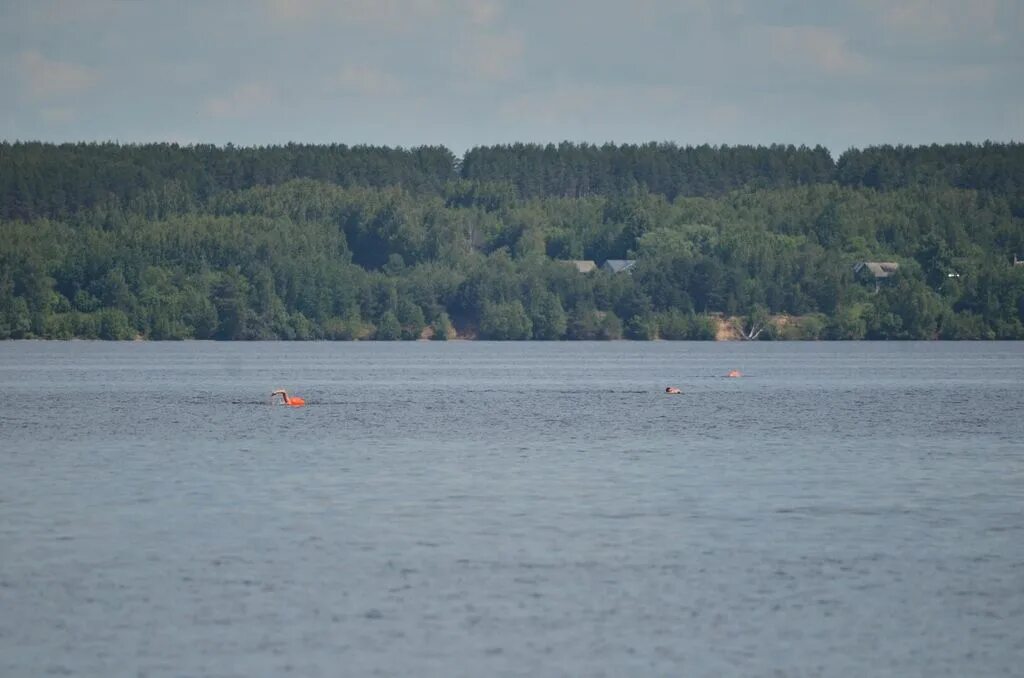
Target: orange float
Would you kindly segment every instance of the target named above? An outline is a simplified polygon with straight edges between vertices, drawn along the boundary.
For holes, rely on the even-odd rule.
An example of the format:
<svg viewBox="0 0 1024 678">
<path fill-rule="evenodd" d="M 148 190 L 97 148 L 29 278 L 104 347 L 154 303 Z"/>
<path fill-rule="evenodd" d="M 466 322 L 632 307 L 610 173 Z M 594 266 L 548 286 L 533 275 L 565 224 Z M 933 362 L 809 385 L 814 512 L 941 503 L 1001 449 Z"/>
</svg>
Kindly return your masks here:
<svg viewBox="0 0 1024 678">
<path fill-rule="evenodd" d="M 306 404 L 303 398 L 296 396 L 289 396 L 285 390 L 277 390 L 271 394 L 272 397 L 280 395 L 282 398 L 282 404 L 293 407 L 300 407 Z"/>
<path fill-rule="evenodd" d="M 740 371 L 736 370 L 731 370 L 727 375 L 727 377 L 733 378 L 737 378 L 742 377 L 742 373 Z"/>
</svg>

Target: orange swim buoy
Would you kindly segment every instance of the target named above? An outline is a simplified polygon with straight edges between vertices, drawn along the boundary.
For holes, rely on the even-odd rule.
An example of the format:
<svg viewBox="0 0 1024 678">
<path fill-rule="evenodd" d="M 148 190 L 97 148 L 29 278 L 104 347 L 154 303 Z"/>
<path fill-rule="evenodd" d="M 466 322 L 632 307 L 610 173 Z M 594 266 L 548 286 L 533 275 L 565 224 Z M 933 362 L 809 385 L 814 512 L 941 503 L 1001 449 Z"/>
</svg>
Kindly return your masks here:
<svg viewBox="0 0 1024 678">
<path fill-rule="evenodd" d="M 731 370 L 727 375 L 727 377 L 733 378 L 737 378 L 742 377 L 742 373 L 740 371 L 736 370 Z"/>
<path fill-rule="evenodd" d="M 280 395 L 282 398 L 282 404 L 293 407 L 300 407 L 306 404 L 303 398 L 295 396 L 289 396 L 285 390 L 278 390 L 271 393 L 271 397 Z"/>
</svg>

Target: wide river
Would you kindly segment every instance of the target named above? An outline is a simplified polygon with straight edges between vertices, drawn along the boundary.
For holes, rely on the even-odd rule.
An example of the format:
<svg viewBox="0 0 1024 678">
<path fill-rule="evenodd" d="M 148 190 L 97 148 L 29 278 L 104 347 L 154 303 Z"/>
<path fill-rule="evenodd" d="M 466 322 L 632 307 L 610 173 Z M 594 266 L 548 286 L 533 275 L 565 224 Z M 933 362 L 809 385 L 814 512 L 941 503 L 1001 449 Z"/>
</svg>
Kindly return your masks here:
<svg viewBox="0 0 1024 678">
<path fill-rule="evenodd" d="M 1024 343 L 182 343 L 0 342 L 0 676 L 731 676 L 1021 676 L 1024 671 Z M 306 408 L 271 406 L 268 395 L 282 387 L 306 398 Z"/>
</svg>

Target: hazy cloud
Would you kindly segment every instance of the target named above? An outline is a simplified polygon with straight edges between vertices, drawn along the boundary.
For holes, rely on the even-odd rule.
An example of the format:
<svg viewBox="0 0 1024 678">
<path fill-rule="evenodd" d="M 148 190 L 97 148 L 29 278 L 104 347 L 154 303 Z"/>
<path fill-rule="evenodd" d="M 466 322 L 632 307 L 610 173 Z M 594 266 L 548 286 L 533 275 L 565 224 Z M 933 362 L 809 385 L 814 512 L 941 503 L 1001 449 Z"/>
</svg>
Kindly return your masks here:
<svg viewBox="0 0 1024 678">
<path fill-rule="evenodd" d="M 519 35 L 482 33 L 472 36 L 466 45 L 467 51 L 461 54 L 470 70 L 479 78 L 489 81 L 499 81 L 509 79 L 521 71 L 523 54 L 525 47 L 522 39 Z"/>
<path fill-rule="evenodd" d="M 70 22 L 79 22 L 101 20 L 110 20 L 120 11 L 126 8 L 130 4 L 116 0 L 37 0 L 27 4 L 31 5 L 35 18 L 40 21 L 52 24 L 66 24 Z"/>
<path fill-rule="evenodd" d="M 40 117 L 48 123 L 59 124 L 69 123 L 75 120 L 77 116 L 75 110 L 71 108 L 57 107 L 46 107 L 39 111 Z"/>
<path fill-rule="evenodd" d="M 762 29 L 771 56 L 782 65 L 814 70 L 833 76 L 861 75 L 867 73 L 870 69 L 869 61 L 862 55 L 854 51 L 849 47 L 847 38 L 833 29 L 814 26 L 791 26 L 789 27 L 770 27 Z"/>
<path fill-rule="evenodd" d="M 286 26 L 305 26 L 319 22 L 329 22 L 332 26 L 349 27 L 371 27 L 380 31 L 406 31 L 424 28 L 424 22 L 441 22 L 449 27 L 455 27 L 463 24 L 476 28 L 487 28 L 493 26 L 504 15 L 504 3 L 500 0 L 263 0 L 266 13 L 273 22 L 281 22 Z"/>
<path fill-rule="evenodd" d="M 977 85 L 989 83 L 995 77 L 991 68 L 986 66 L 958 66 L 948 69 L 944 69 L 926 74 L 920 77 L 933 84 L 939 84 L 953 86 Z"/>
<path fill-rule="evenodd" d="M 0 0 L 0 90 L 13 94 L 0 98 L 0 138 L 160 140 L 166 137 L 222 143 L 256 144 L 295 141 L 397 144 L 444 143 L 457 152 L 474 145 L 510 141 L 672 140 L 681 143 L 822 143 L 836 150 L 869 144 L 1024 139 L 1024 39 L 1024 1 L 1020 0 L 605 0 L 225 0 L 188 4 L 118 0 Z"/>
<path fill-rule="evenodd" d="M 548 125 L 563 125 L 570 129 L 581 124 L 601 124 L 617 119 L 657 112 L 664 113 L 672 112 L 679 113 L 688 103 L 687 93 L 679 88 L 640 85 L 596 86 L 561 86 L 551 90 L 537 91 L 509 98 L 502 103 L 499 110 L 502 117 L 510 121 L 539 120 Z"/>
<path fill-rule="evenodd" d="M 495 0 L 464 0 L 463 4 L 473 24 L 480 26 L 489 26 L 493 24 L 501 14 L 502 10 L 500 3 Z"/>
<path fill-rule="evenodd" d="M 882 24 L 888 29 L 913 38 L 929 41 L 949 41 L 965 35 L 980 36 L 992 41 L 999 41 L 1003 39 L 999 22 L 1001 7 L 999 0 L 863 0 L 868 7 L 880 14 Z M 1009 0 L 1009 11 L 1016 7 L 1019 12 L 1019 0 Z"/>
<path fill-rule="evenodd" d="M 37 51 L 31 50 L 20 54 L 17 65 L 26 92 L 31 98 L 39 100 L 61 98 L 77 94 L 96 85 L 101 78 L 95 70 L 78 64 L 53 60 L 47 58 Z"/>
<path fill-rule="evenodd" d="M 439 15 L 447 3 L 443 0 L 265 0 L 265 5 L 271 18 L 278 20 L 295 21 L 329 21 L 333 23 L 342 22 L 352 24 L 370 24 L 382 29 L 395 28 L 408 25 L 411 21 Z"/>
<path fill-rule="evenodd" d="M 265 0 L 265 7 L 271 19 L 289 21 L 306 19 L 311 17 L 319 10 L 323 8 L 323 3 L 318 0 Z"/>
<path fill-rule="evenodd" d="M 275 103 L 277 98 L 275 90 L 265 83 L 254 82 L 238 86 L 225 95 L 207 99 L 204 106 L 204 110 L 211 115 L 218 117 L 236 118 L 258 115 L 262 110 Z"/>
<path fill-rule="evenodd" d="M 346 94 L 360 94 L 374 96 L 391 96 L 400 93 L 402 89 L 402 82 L 392 74 L 365 64 L 351 64 L 343 67 L 335 76 L 328 78 L 327 84 L 330 91 Z"/>
</svg>

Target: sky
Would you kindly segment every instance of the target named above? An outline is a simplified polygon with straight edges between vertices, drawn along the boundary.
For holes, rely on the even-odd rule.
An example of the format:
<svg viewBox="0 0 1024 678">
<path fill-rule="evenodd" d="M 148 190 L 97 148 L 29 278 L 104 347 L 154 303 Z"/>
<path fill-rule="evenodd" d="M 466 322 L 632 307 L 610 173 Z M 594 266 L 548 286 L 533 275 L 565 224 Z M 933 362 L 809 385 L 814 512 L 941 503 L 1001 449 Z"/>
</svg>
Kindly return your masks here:
<svg viewBox="0 0 1024 678">
<path fill-rule="evenodd" d="M 411 146 L 443 144 L 458 154 L 474 146 L 516 142 L 674 142 L 680 144 L 822 144 L 835 153 L 871 145 L 1024 140 L 1024 0 L 167 0 L 0 0 L 0 138 L 7 140 L 154 142 L 260 145 L 299 142 Z"/>
</svg>

